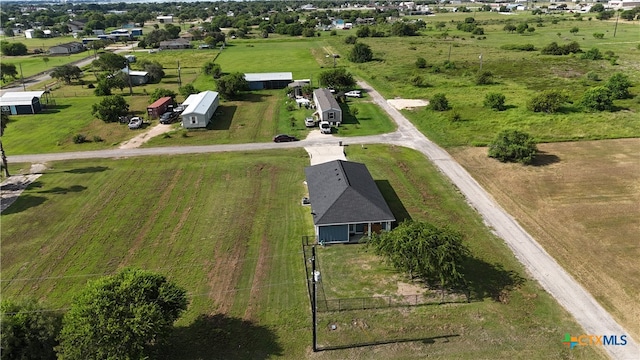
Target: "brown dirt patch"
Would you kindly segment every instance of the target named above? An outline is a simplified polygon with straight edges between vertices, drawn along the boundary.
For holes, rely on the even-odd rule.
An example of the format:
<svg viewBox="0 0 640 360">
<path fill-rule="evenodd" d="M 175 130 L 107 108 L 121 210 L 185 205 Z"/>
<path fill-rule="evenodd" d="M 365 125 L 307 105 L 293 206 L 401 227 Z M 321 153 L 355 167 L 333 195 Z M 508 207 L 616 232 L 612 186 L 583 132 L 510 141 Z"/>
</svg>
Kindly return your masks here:
<svg viewBox="0 0 640 360">
<path fill-rule="evenodd" d="M 462 164 L 525 229 L 629 331 L 634 338 L 640 337 L 640 268 L 637 261 L 640 255 L 640 138 L 566 143 L 540 144 L 539 148 L 542 152 L 536 166 L 523 166 L 516 164 L 502 164 L 486 156 L 487 148 L 459 148 L 451 150 L 452 155 Z"/>
</svg>

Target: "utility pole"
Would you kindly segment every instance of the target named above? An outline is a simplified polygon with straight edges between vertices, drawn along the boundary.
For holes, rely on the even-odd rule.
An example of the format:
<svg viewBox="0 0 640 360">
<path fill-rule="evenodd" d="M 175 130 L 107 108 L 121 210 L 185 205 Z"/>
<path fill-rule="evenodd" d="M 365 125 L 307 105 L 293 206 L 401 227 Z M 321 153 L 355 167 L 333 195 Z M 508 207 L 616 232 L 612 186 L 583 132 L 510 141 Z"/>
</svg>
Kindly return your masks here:
<svg viewBox="0 0 640 360">
<path fill-rule="evenodd" d="M 311 301 L 312 307 L 312 339 L 313 345 L 312 343 L 313 352 L 318 352 L 317 345 L 317 313 L 316 315 L 317 310 L 316 303 L 317 298 L 316 293 L 317 290 L 316 285 L 316 251 L 315 246 L 312 246 L 312 255 L 311 259 L 312 265 L 312 297 Z"/>
<path fill-rule="evenodd" d="M 26 87 L 25 86 L 23 74 L 22 69 L 21 63 L 19 64 L 20 68 L 21 79 L 23 87 L 23 91 L 26 91 Z"/>
<path fill-rule="evenodd" d="M 482 52 L 479 56 L 480 62 L 480 68 L 479 70 L 481 73 L 482 69 L 483 61 L 483 57 Z"/>
<path fill-rule="evenodd" d="M 617 16 L 615 25 L 613 37 L 615 38 L 617 30 L 618 23 L 619 17 L 620 12 L 617 12 Z"/>
<path fill-rule="evenodd" d="M 178 66 L 178 77 L 179 87 L 183 86 L 181 84 L 181 69 L 179 61 L 177 62 Z"/>
<path fill-rule="evenodd" d="M 128 80 L 129 84 L 130 92 L 131 97 L 133 95 L 132 86 L 132 82 L 130 74 L 130 65 L 128 61 L 128 59 L 126 63 L 127 69 Z"/>
</svg>

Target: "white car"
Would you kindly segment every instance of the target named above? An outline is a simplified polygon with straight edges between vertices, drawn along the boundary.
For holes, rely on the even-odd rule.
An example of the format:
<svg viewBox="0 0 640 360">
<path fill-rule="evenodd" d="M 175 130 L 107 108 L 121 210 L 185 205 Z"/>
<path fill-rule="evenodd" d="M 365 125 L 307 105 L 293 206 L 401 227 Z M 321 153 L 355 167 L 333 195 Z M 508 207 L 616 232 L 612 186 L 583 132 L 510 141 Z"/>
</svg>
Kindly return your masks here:
<svg viewBox="0 0 640 360">
<path fill-rule="evenodd" d="M 141 128 L 143 123 L 143 119 L 139 117 L 134 117 L 132 118 L 131 118 L 128 124 L 129 129 L 137 129 Z"/>
<path fill-rule="evenodd" d="M 345 95 L 347 97 L 354 97 L 358 98 L 362 97 L 361 91 L 357 90 L 351 90 L 353 91 L 346 92 Z"/>
</svg>

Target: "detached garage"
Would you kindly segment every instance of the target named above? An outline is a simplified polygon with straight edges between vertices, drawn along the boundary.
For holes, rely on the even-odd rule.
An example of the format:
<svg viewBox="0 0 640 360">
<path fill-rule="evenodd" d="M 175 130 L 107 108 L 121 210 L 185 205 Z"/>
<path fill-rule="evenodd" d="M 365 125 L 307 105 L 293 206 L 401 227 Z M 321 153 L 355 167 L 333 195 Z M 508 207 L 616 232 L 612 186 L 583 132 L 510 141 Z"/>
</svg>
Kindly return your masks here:
<svg viewBox="0 0 640 360">
<path fill-rule="evenodd" d="M 1 113 L 9 115 L 36 114 L 40 112 L 42 108 L 40 100 L 45 91 L 29 91 L 27 92 L 12 92 L 4 94 L 0 99 L 0 107 Z"/>
<path fill-rule="evenodd" d="M 251 90 L 274 89 L 283 89 L 287 87 L 289 83 L 293 82 L 293 77 L 291 72 L 279 72 L 275 73 L 245 73 L 245 79 L 248 83 Z"/>
<path fill-rule="evenodd" d="M 205 128 L 209 123 L 216 110 L 219 105 L 219 92 L 205 91 L 200 93 L 191 95 L 181 104 L 186 107 L 182 114 L 182 126 L 185 128 Z"/>
</svg>

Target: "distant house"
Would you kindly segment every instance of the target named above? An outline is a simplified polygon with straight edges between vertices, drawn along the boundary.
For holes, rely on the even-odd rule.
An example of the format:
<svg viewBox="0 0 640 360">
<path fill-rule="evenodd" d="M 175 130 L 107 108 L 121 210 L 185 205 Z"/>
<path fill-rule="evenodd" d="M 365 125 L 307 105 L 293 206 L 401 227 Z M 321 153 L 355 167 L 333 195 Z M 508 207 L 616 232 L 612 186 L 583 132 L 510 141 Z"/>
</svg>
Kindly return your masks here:
<svg viewBox="0 0 640 360">
<path fill-rule="evenodd" d="M 131 31 L 131 35 L 132 37 L 141 36 L 143 35 L 143 29 L 141 28 L 132 28 Z"/>
<path fill-rule="evenodd" d="M 191 45 L 189 40 L 181 38 L 177 38 L 179 39 L 174 39 L 165 41 L 161 41 L 159 45 L 159 48 L 164 50 L 167 49 L 187 49 L 191 48 Z"/>
<path fill-rule="evenodd" d="M 136 86 L 141 85 L 148 83 L 149 79 L 149 77 L 148 72 L 144 71 L 139 71 L 131 70 L 127 67 L 121 69 L 121 71 L 129 76 L 132 85 Z"/>
<path fill-rule="evenodd" d="M 342 121 L 342 111 L 338 103 L 328 88 L 315 89 L 313 93 L 313 98 L 316 108 L 314 115 L 319 121 L 328 121 L 333 126 L 339 126 Z"/>
<path fill-rule="evenodd" d="M 273 89 L 282 89 L 287 87 L 289 83 L 293 82 L 293 77 L 291 72 L 278 72 L 274 73 L 244 73 L 245 80 L 248 82 L 250 90 Z"/>
<path fill-rule="evenodd" d="M 368 170 L 364 164 L 340 160 L 337 160 L 304 168 L 311 206 L 316 238 L 320 244 L 331 243 L 348 242 L 354 236 L 369 236 L 373 233 L 391 230 L 392 223 L 396 221 L 394 216 Z"/>
<path fill-rule="evenodd" d="M 300 80 L 295 80 L 292 82 L 288 84 L 288 87 L 293 90 L 292 91 L 293 96 L 298 97 L 302 96 L 302 87 L 310 85 L 311 81 L 310 79 L 302 79 Z"/>
<path fill-rule="evenodd" d="M 36 37 L 34 36 L 35 32 L 35 29 L 28 29 L 24 31 L 25 37 L 25 38 L 30 39 Z"/>
<path fill-rule="evenodd" d="M 42 106 L 40 100 L 45 91 L 28 91 L 26 92 L 9 92 L 0 97 L 0 112 L 3 114 L 11 115 L 36 114 L 42 110 Z"/>
<path fill-rule="evenodd" d="M 76 32 L 83 31 L 84 29 L 85 23 L 80 21 L 75 20 L 71 20 L 67 25 L 67 26 L 71 32 Z"/>
<path fill-rule="evenodd" d="M 205 91 L 197 94 L 191 94 L 182 104 L 185 108 L 181 115 L 182 119 L 182 126 L 185 128 L 203 128 L 207 126 L 219 105 L 219 93 L 212 91 Z"/>
<path fill-rule="evenodd" d="M 49 48 L 49 54 L 53 55 L 62 54 L 71 54 L 81 52 L 85 50 L 85 46 L 80 42 L 68 42 L 70 43 L 61 44 L 53 46 Z"/>
<path fill-rule="evenodd" d="M 167 24 L 168 23 L 173 23 L 173 16 L 169 15 L 167 16 L 158 16 L 155 18 L 159 21 L 158 22 Z"/>
</svg>

